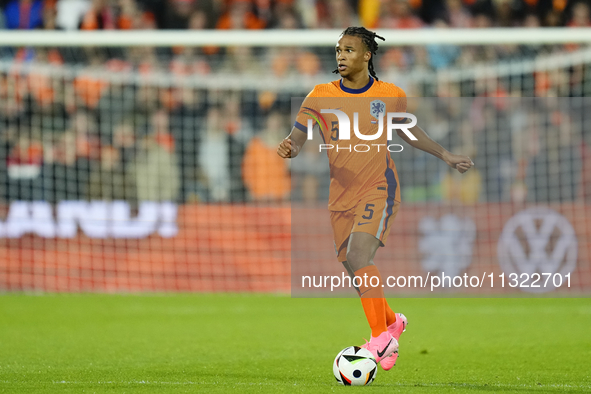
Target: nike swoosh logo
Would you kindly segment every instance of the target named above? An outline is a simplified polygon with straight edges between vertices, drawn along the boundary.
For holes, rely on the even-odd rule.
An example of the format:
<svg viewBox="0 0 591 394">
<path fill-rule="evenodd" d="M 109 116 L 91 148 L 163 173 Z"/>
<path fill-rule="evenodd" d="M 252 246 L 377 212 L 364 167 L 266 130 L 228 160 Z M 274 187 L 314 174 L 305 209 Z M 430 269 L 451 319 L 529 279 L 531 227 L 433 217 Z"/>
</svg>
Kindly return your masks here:
<svg viewBox="0 0 591 394">
<path fill-rule="evenodd" d="M 391 343 L 392 339 L 392 337 L 386 347 L 385 346 L 382 352 L 381 353 L 378 349 L 377 354 L 379 357 L 383 357 L 383 356 Z"/>
<path fill-rule="evenodd" d="M 368 224 L 372 222 L 362 222 L 364 223 L 358 222 L 359 227 L 361 225 L 363 225 Z"/>
</svg>

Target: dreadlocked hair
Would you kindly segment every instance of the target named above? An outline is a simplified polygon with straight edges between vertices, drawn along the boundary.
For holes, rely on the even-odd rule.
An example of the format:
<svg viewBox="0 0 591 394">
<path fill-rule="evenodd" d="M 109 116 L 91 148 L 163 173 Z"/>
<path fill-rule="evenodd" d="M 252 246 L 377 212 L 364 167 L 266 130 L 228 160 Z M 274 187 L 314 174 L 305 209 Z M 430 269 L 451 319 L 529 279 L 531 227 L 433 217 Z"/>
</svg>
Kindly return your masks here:
<svg viewBox="0 0 591 394">
<path fill-rule="evenodd" d="M 378 44 L 375 39 L 378 38 L 385 42 L 385 39 L 374 32 L 370 31 L 363 27 L 349 27 L 342 32 L 341 36 L 347 35 L 361 38 L 366 48 L 373 54 L 369 61 L 368 68 L 370 75 L 377 80 L 379 80 L 375 72 L 373 62 L 373 58 L 376 53 L 378 49 Z M 338 69 L 334 69 L 333 73 L 338 73 Z"/>
</svg>

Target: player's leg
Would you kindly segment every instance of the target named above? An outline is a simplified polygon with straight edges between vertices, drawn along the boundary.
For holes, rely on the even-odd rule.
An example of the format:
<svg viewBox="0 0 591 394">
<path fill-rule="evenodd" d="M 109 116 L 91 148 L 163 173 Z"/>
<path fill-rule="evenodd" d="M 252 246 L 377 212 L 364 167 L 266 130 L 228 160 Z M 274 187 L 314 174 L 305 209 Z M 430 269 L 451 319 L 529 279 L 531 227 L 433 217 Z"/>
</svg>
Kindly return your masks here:
<svg viewBox="0 0 591 394">
<path fill-rule="evenodd" d="M 399 205 L 390 195 L 371 195 L 362 199 L 356 208 L 354 221 L 348 244 L 347 262 L 358 277 L 374 277 L 374 281 L 370 283 L 363 283 L 364 288 L 360 290 L 362 304 L 372 331 L 372 340 L 365 346 L 370 346 L 372 342 L 378 335 L 385 339 L 392 338 L 397 341 L 396 331 L 390 332 L 392 327 L 397 327 L 397 316 L 388 305 L 384 295 L 384 284 L 379 271 L 373 262 L 377 249 L 384 244 L 389 232 L 392 223 L 398 211 Z M 391 358 L 387 356 L 384 360 Z"/>
<path fill-rule="evenodd" d="M 390 223 L 397 212 L 397 203 L 386 195 L 374 195 L 362 199 L 356 208 L 351 233 L 348 241 L 347 256 L 347 264 L 357 277 L 379 277 L 379 284 L 374 283 L 374 287 L 367 283 L 362 284 L 366 287 L 360 294 L 366 315 L 373 315 L 371 309 L 375 308 L 383 310 L 374 318 L 367 317 L 372 329 L 372 336 L 376 336 L 385 331 L 387 327 L 395 322 L 396 316 L 387 303 L 384 296 L 382 279 L 379 271 L 373 262 L 375 254 L 387 236 Z M 365 302 L 363 298 L 369 299 Z M 369 300 L 376 299 L 374 302 Z"/>
<path fill-rule="evenodd" d="M 346 260 L 346 254 L 347 254 L 349 238 L 353 228 L 355 214 L 354 209 L 346 211 L 331 211 L 330 216 L 333 233 L 335 250 L 339 263 L 340 261 L 353 281 L 355 275 L 349 264 Z M 354 286 L 355 290 L 359 293 L 358 287 Z"/>
<path fill-rule="evenodd" d="M 386 300 L 386 323 L 388 327 L 394 324 L 395 323 L 397 318 L 396 315 L 390 307 Z M 354 279 L 355 275 L 355 273 L 348 262 L 349 261 L 342 261 L 342 263 L 352 280 Z M 360 294 L 359 288 L 356 286 L 354 286 L 358 294 Z M 370 262 L 370 265 L 374 265 L 373 260 L 373 258 Z"/>
<path fill-rule="evenodd" d="M 402 314 L 393 312 L 384 297 L 383 299 L 383 306 L 385 314 L 387 332 L 393 336 L 397 342 L 408 323 L 406 317 Z M 372 327 L 372 337 L 375 337 L 374 328 L 371 321 L 373 313 L 376 313 L 376 309 L 379 311 L 381 299 L 365 299 L 361 297 L 363 307 L 369 322 Z M 380 364 L 385 371 L 389 370 L 396 364 L 399 354 L 397 350 L 389 356 L 384 358 L 380 362 Z M 375 267 L 372 260 L 369 265 Z M 380 330 L 384 327 L 380 326 Z M 369 311 L 370 316 L 367 315 Z"/>
<path fill-rule="evenodd" d="M 355 209 L 355 218 L 353 221 L 353 227 L 351 231 L 350 242 L 348 250 L 348 263 L 353 271 L 360 269 L 368 265 L 374 266 L 373 259 L 379 246 L 384 246 L 392 224 L 399 210 L 400 203 L 396 201 L 389 195 L 373 195 L 362 199 Z M 396 315 L 386 302 L 385 310 L 387 327 L 394 324 L 396 320 Z M 358 253 L 366 248 L 370 248 L 369 252 Z M 371 258 L 367 262 L 367 253 L 371 253 Z M 358 237 L 351 243 L 352 237 Z M 365 234 L 358 236 L 354 234 Z M 366 242 L 370 243 L 367 245 L 363 244 Z"/>
<path fill-rule="evenodd" d="M 395 314 L 389 305 L 386 300 L 385 310 L 386 314 L 386 325 L 389 327 L 395 323 L 397 318 L 396 313 Z M 352 272 L 351 268 L 348 268 L 348 272 L 352 277 L 353 279 L 354 273 L 350 273 Z M 373 259 L 370 261 L 370 265 L 374 265 Z M 344 266 L 346 263 L 348 267 L 348 262 L 343 262 Z"/>
<path fill-rule="evenodd" d="M 341 262 L 349 275 L 349 277 L 350 275 L 352 282 L 355 276 L 354 272 L 347 261 L 346 260 Z M 358 294 L 359 294 L 359 289 L 357 286 L 353 285 Z"/>
<path fill-rule="evenodd" d="M 347 262 L 351 269 L 355 272 L 358 270 L 368 266 L 373 265 L 373 259 L 377 250 L 381 244 L 380 240 L 373 235 L 365 232 L 352 232 L 349 237 L 349 241 L 347 247 Z"/>
<path fill-rule="evenodd" d="M 366 281 L 370 278 L 377 276 L 380 282 L 379 272 L 373 263 L 373 257 L 381 243 L 379 239 L 363 232 L 354 232 L 355 220 L 355 209 L 349 211 L 339 212 L 331 212 L 331 223 L 333 228 L 335 244 L 335 250 L 338 259 L 343 265 L 351 277 L 359 276 L 362 278 L 366 276 Z M 371 283 L 362 283 L 363 289 L 355 288 L 361 296 L 361 301 L 373 331 L 375 326 L 382 327 L 379 335 L 373 336 L 368 347 L 378 361 L 386 357 L 397 349 L 397 341 L 387 331 L 387 322 L 385 316 L 385 300 L 381 286 L 375 287 L 382 292 L 376 296 L 370 288 Z M 353 261 L 353 265 L 347 260 L 348 255 Z M 377 222 L 373 231 L 378 228 Z M 361 271 L 357 268 L 362 267 Z"/>
<path fill-rule="evenodd" d="M 371 234 L 363 232 L 354 232 L 350 235 L 347 252 L 347 262 L 357 278 L 360 298 L 367 319 L 371 329 L 371 339 L 365 346 L 375 357 L 378 362 L 389 356 L 398 349 L 397 340 L 387 331 L 386 312 L 387 304 L 385 299 L 380 272 L 373 263 L 373 257 L 381 244 L 380 240 Z"/>
<path fill-rule="evenodd" d="M 381 277 L 379 270 L 373 263 L 373 258 L 380 245 L 380 241 L 370 234 L 363 232 L 354 232 L 350 234 L 347 252 L 347 263 L 360 283 L 359 290 L 359 295 L 369 324 L 372 332 L 372 337 L 377 337 L 382 333 L 387 331 L 387 325 L 385 307 L 385 300 Z"/>
</svg>

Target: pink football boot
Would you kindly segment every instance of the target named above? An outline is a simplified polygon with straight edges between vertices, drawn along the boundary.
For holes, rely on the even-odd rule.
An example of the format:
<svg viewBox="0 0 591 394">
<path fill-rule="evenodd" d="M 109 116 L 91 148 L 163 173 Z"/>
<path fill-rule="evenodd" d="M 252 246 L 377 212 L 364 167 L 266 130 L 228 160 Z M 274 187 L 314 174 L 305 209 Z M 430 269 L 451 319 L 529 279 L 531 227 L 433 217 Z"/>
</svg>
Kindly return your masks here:
<svg viewBox="0 0 591 394">
<path fill-rule="evenodd" d="M 397 340 L 405 330 L 408 323 L 407 319 L 404 315 L 400 313 L 396 313 L 396 321 L 388 327 L 388 332 Z M 395 365 L 398 357 L 398 350 L 389 356 L 381 360 L 380 364 L 384 370 L 388 371 Z"/>
<path fill-rule="evenodd" d="M 396 338 L 394 338 L 390 332 L 386 331 L 381 334 L 377 337 L 371 337 L 370 341 L 361 346 L 361 347 L 366 349 L 370 351 L 373 355 L 378 363 L 383 360 L 387 358 L 391 355 L 397 352 L 398 348 L 398 342 Z"/>
</svg>

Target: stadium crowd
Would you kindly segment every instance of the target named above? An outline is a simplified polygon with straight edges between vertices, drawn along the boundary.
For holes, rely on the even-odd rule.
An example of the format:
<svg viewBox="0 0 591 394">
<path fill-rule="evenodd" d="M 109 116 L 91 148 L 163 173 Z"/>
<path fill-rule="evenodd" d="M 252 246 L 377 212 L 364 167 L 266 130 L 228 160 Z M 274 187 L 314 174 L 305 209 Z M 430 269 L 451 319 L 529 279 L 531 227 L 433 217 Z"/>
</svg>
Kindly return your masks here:
<svg viewBox="0 0 591 394">
<path fill-rule="evenodd" d="M 314 142 L 307 144 L 300 157 L 291 163 L 278 157 L 275 146 L 289 131 L 291 97 L 264 92 L 242 91 L 210 91 L 185 87 L 165 87 L 112 81 L 102 89 L 100 97 L 91 97 L 72 80 L 56 79 L 49 87 L 36 80 L 26 78 L 4 78 L 0 118 L 0 197 L 2 201 L 24 200 L 126 200 L 136 203 L 144 200 L 190 202 L 279 202 L 288 200 L 319 201 L 327 199 L 328 163 Z M 421 125 L 436 140 L 452 150 L 469 154 L 478 165 L 468 176 L 459 177 L 435 159 L 412 149 L 393 155 L 398 167 L 404 201 L 458 201 L 465 204 L 483 201 L 574 201 L 591 197 L 591 141 L 583 126 L 590 121 L 589 101 L 581 98 L 523 98 L 500 93 L 497 98 L 484 94 L 471 99 L 450 96 L 442 89 L 437 97 L 418 99 L 409 98 L 409 111 L 421 119 Z M 33 86 L 32 92 L 14 85 L 22 79 L 23 86 Z"/>
<path fill-rule="evenodd" d="M 361 24 L 370 28 L 419 28 L 433 26 L 465 27 L 560 26 L 578 27 L 591 25 L 588 2 L 583 0 L 370 0 L 2 0 L 3 26 L 9 29 L 63 29 L 68 30 L 125 29 L 246 29 L 343 28 Z"/>
<path fill-rule="evenodd" d="M 291 198 L 312 201 L 326 199 L 328 167 L 323 157 L 310 150 L 291 164 L 275 155 L 276 144 L 289 132 L 291 96 L 305 96 L 307 90 L 275 91 L 264 88 L 204 89 L 183 82 L 213 75 L 251 78 L 326 75 L 335 65 L 328 48 L 271 49 L 267 51 L 249 47 L 225 48 L 8 48 L 0 50 L 0 200 L 102 200 L 209 202 L 284 201 Z M 361 23 L 370 27 L 399 28 L 522 26 L 589 26 L 589 8 L 586 2 L 531 0 L 358 0 L 278 1 L 145 0 L 15 0 L 3 2 L 2 25 L 9 29 L 236 29 L 340 28 Z M 426 130 L 446 146 L 470 154 L 480 166 L 467 177 L 459 178 L 413 150 L 397 159 L 405 201 L 568 201 L 591 198 L 591 142 L 581 129 L 588 112 L 583 102 L 565 109 L 563 100 L 552 101 L 517 112 L 515 105 L 495 106 L 492 111 L 468 105 L 459 111 L 442 107 Z M 433 46 L 383 49 L 379 51 L 376 66 L 378 75 L 402 86 L 410 97 L 431 97 L 444 103 L 454 97 L 579 97 L 590 91 L 590 68 L 584 65 L 496 77 L 465 78 L 460 81 L 446 78 L 445 70 L 453 66 L 526 59 L 549 53 L 574 51 L 577 47 Z M 414 82 L 399 76 L 410 70 L 430 70 L 436 78 Z M 540 124 L 517 128 L 533 116 L 543 120 Z M 160 72 L 174 76 L 165 83 L 152 77 Z M 21 66 L 49 64 L 51 72 Z"/>
<path fill-rule="evenodd" d="M 528 27 L 552 26 L 591 27 L 591 15 L 588 0 L 288 0 L 1 0 L 3 11 L 0 15 L 0 26 L 9 29 L 89 30 L 182 29 L 197 31 L 207 29 L 278 29 L 327 28 L 343 29 L 353 25 L 361 25 L 371 28 L 411 29 L 416 28 L 476 28 L 521 26 Z M 88 64 L 108 70 L 133 69 L 143 73 L 162 71 L 177 74 L 210 75 L 230 73 L 250 74 L 254 76 L 269 75 L 279 78 L 296 75 L 311 76 L 318 75 L 332 66 L 332 56 L 327 56 L 326 48 L 274 48 L 266 49 L 243 46 L 224 48 L 206 46 L 197 48 L 178 47 L 166 48 L 137 48 L 89 50 L 66 48 L 55 48 L 43 53 L 32 50 L 0 48 L 0 58 L 55 64 Z M 380 50 L 376 68 L 383 71 L 440 70 L 483 63 L 527 59 L 577 49 L 577 45 L 557 46 L 492 46 L 485 49 L 472 46 L 431 45 L 424 47 L 390 47 Z"/>
</svg>

